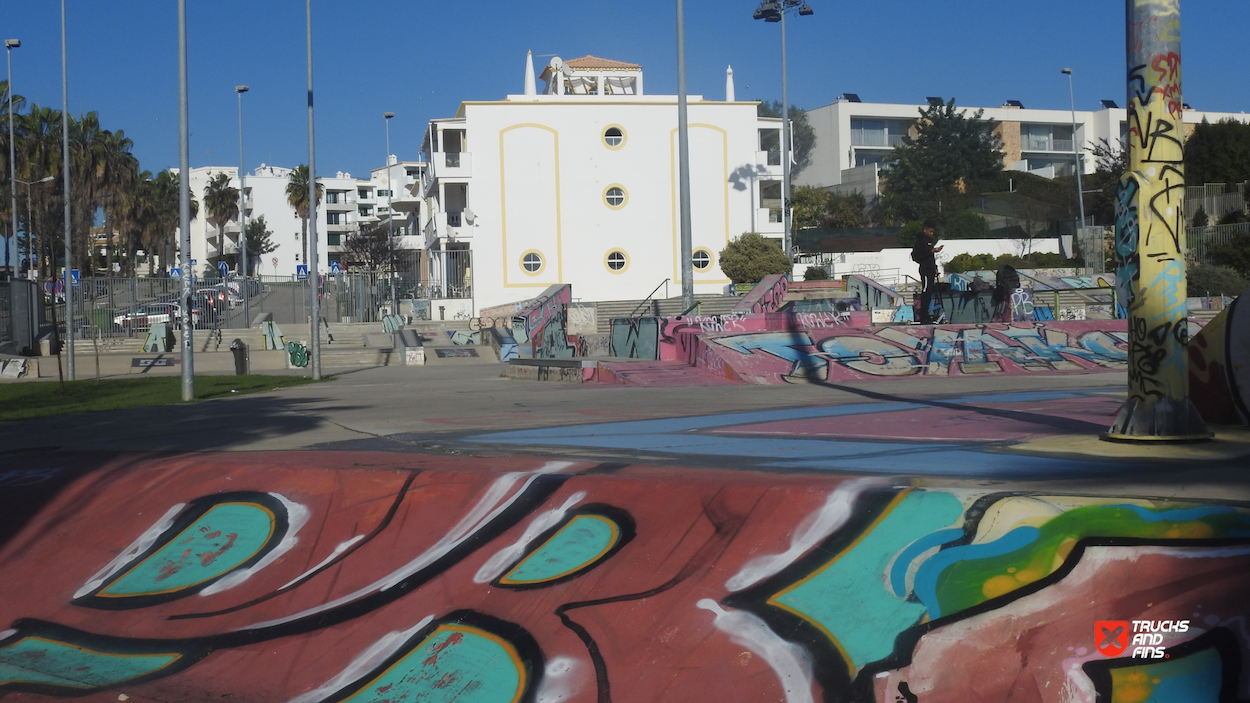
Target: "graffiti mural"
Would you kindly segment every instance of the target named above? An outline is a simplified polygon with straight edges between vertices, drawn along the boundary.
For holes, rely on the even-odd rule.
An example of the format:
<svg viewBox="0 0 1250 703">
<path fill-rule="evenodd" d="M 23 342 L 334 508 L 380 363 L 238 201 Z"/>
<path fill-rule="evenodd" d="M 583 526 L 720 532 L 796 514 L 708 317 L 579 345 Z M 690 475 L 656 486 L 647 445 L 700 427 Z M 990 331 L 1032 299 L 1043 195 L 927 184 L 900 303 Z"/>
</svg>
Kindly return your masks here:
<svg viewBox="0 0 1250 703">
<path fill-rule="evenodd" d="M 1128 132 L 1130 167 L 1117 188 L 1115 239 L 1117 301 L 1127 311 L 1130 336 L 1128 378 L 1129 396 L 1107 435 L 1116 439 L 1147 438 L 1196 439 L 1211 436 L 1189 398 L 1187 300 L 1185 262 L 1184 182 L 1179 0 L 1129 0 L 1126 4 L 1128 75 Z"/>
<path fill-rule="evenodd" d="M 567 358 L 574 355 L 575 349 L 568 337 L 566 319 L 567 309 L 571 301 L 571 284 L 552 285 L 539 296 L 523 305 L 518 305 L 516 313 L 511 319 L 511 334 L 519 345 L 527 345 L 531 358 Z M 545 329 L 552 324 L 552 330 Z"/>
<path fill-rule="evenodd" d="M 1110 322 L 1036 322 L 1025 324 L 952 325 L 937 327 L 814 329 L 809 328 L 730 335 L 710 335 L 700 340 L 728 363 L 743 378 L 756 383 L 859 380 L 871 378 L 924 375 L 939 376 L 996 373 L 1036 373 L 1127 368 L 1128 331 Z"/>
<path fill-rule="evenodd" d="M 1245 696 L 1247 589 L 1250 570 L 1250 509 L 1225 503 L 922 486 L 903 479 L 663 468 L 521 457 L 470 458 L 364 453 L 307 452 L 124 458 L 66 479 L 59 495 L 17 533 L 0 535 L 0 692 L 163 700 L 187 697 L 299 703 L 400 700 L 517 702 L 681 700 L 840 701 L 969 701 L 1230 700 Z M 1143 622 L 1165 657 L 1100 653 L 1096 621 Z M 85 599 L 134 590 L 126 610 L 103 608 Z M 173 586 L 169 599 L 152 597 L 162 585 Z"/>
<path fill-rule="evenodd" d="M 789 277 L 784 274 L 774 274 L 767 276 L 748 293 L 744 296 L 742 301 L 734 307 L 733 312 L 742 313 L 764 313 L 777 311 L 785 302 L 785 298 L 789 288 Z"/>
</svg>

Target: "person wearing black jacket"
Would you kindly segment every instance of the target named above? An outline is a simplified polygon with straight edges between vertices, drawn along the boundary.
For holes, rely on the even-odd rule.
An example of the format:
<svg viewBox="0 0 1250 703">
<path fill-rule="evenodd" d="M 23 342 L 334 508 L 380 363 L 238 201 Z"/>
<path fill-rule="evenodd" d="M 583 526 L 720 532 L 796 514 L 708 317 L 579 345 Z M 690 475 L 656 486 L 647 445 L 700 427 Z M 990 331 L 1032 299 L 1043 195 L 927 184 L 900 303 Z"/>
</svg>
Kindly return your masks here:
<svg viewBox="0 0 1250 703">
<path fill-rule="evenodd" d="M 935 255 L 943 250 L 943 246 L 936 246 L 935 223 L 931 220 L 926 220 L 923 224 L 922 233 L 917 236 L 913 247 L 912 258 L 919 266 L 919 273 L 921 285 L 921 303 L 920 316 L 918 320 L 921 324 L 931 324 L 935 322 L 930 312 L 934 287 L 938 273 L 938 269 Z"/>
</svg>

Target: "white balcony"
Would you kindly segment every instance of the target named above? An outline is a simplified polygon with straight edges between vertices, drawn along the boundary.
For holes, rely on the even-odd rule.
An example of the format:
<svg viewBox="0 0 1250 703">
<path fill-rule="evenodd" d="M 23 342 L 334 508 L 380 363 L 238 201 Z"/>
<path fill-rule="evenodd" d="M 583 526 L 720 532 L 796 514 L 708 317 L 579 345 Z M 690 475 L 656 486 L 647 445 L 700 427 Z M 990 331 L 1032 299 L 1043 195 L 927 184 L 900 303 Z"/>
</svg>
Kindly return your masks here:
<svg viewBox="0 0 1250 703">
<path fill-rule="evenodd" d="M 755 163 L 757 166 L 770 167 L 775 167 L 779 168 L 782 166 L 781 150 L 755 151 Z"/>
<path fill-rule="evenodd" d="M 472 174 L 472 156 L 470 152 L 434 152 L 430 170 L 434 178 L 440 179 L 457 178 L 470 178 Z"/>
<path fill-rule="evenodd" d="M 757 208 L 755 212 L 755 218 L 754 220 L 756 232 L 763 234 L 776 234 L 784 232 L 784 224 L 782 221 L 782 211 L 780 207 L 775 208 Z"/>
</svg>

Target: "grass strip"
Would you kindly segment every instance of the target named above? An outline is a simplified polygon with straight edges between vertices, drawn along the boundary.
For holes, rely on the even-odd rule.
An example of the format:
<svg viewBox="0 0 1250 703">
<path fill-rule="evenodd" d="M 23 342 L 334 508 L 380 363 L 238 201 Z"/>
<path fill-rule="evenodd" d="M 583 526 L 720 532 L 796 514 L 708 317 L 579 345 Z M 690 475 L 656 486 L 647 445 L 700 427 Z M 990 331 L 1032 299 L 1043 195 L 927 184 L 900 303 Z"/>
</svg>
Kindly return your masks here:
<svg viewBox="0 0 1250 703">
<path fill-rule="evenodd" d="M 34 418 L 73 413 L 102 411 L 177 403 L 181 402 L 181 376 L 66 381 L 63 386 L 57 382 L 39 382 L 0 384 L 0 421 Z M 299 376 L 231 375 L 227 376 L 198 376 L 194 378 L 196 400 L 201 400 L 250 394 L 313 383 L 312 379 Z"/>
</svg>

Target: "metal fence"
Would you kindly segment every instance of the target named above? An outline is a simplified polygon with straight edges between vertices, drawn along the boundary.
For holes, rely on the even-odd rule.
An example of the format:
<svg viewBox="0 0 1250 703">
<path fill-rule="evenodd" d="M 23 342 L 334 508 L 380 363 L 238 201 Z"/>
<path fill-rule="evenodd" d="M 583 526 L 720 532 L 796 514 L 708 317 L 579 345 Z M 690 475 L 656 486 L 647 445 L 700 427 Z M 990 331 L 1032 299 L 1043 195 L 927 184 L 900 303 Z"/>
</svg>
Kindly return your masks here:
<svg viewBox="0 0 1250 703">
<path fill-rule="evenodd" d="M 429 319 L 432 300 L 472 298 L 470 252 L 431 252 L 423 267 L 397 272 L 346 272 L 320 276 L 321 315 L 329 322 L 380 322 L 383 316 L 394 312 L 418 319 Z M 142 336 L 154 322 L 181 323 L 182 281 L 177 278 L 88 278 L 71 287 L 75 312 L 72 327 L 77 338 L 108 338 Z M 249 327 L 248 315 L 268 314 L 280 325 L 307 325 L 310 314 L 310 280 L 289 276 L 260 276 L 245 280 L 239 277 L 193 279 L 191 313 L 197 329 L 239 329 Z M 65 294 L 48 292 L 44 302 L 54 304 L 56 319 L 64 326 Z M 432 254 L 454 255 L 436 257 Z"/>
<path fill-rule="evenodd" d="M 1186 228 L 1186 244 L 1188 249 L 1187 253 L 1190 257 L 1203 262 L 1208 261 L 1208 249 L 1212 246 L 1229 242 L 1240 236 L 1250 234 L 1250 223 L 1233 224 L 1202 227 Z"/>
</svg>

